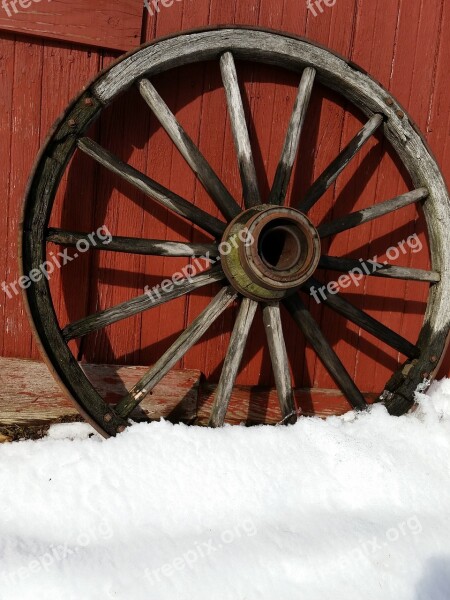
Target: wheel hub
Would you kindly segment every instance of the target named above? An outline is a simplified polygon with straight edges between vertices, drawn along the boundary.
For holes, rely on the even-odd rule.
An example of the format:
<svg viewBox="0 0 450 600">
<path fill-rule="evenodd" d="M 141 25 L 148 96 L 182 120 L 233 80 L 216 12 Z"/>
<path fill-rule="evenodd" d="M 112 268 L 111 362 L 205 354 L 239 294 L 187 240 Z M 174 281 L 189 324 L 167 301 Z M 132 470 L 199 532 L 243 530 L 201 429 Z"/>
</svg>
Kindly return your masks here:
<svg viewBox="0 0 450 600">
<path fill-rule="evenodd" d="M 311 276 L 317 267 L 320 256 L 320 239 L 316 229 L 305 215 L 296 209 L 267 205 L 261 205 L 245 211 L 236 217 L 227 227 L 219 247 L 224 271 L 230 282 L 241 294 L 254 300 L 263 301 L 278 300 L 294 292 Z"/>
</svg>

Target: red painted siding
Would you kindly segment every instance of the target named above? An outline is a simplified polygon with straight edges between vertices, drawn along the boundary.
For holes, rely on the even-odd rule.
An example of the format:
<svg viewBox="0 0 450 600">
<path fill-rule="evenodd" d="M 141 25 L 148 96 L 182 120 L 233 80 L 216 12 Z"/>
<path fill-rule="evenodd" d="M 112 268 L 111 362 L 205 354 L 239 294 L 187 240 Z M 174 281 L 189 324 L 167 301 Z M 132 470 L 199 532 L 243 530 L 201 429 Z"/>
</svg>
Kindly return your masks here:
<svg viewBox="0 0 450 600">
<path fill-rule="evenodd" d="M 144 6 L 139 0 L 123 0 L 113 3 L 108 0 L 73 0 L 69 2 L 65 0 L 37 0 L 3 0 L 0 6 L 0 30 L 11 31 L 40 37 L 79 43 L 104 48 L 111 48 L 126 51 L 140 44 L 141 29 Z"/>
<path fill-rule="evenodd" d="M 241 24 L 275 28 L 302 35 L 344 55 L 365 68 L 402 102 L 424 133 L 446 176 L 450 180 L 449 132 L 450 98 L 446 89 L 450 51 L 450 7 L 441 0 L 339 0 L 316 17 L 299 0 L 252 0 L 246 1 L 182 0 L 152 16 L 145 15 L 145 40 L 196 27 L 221 24 Z M 35 156 L 48 128 L 73 94 L 114 57 L 102 51 L 4 34 L 0 36 L 0 233 L 3 251 L 0 262 L 0 280 L 13 281 L 17 276 L 17 228 L 24 187 Z M 105 223 L 114 234 L 178 240 L 207 240 L 202 234 L 159 208 L 148 211 L 151 201 L 83 157 L 76 156 L 59 195 L 52 225 L 91 231 Z M 131 92 L 105 113 L 91 135 L 122 158 L 201 207 L 215 212 L 211 201 L 136 92 Z M 130 257 L 104 252 L 80 258 L 55 276 L 51 282 L 62 324 L 140 294 L 146 284 L 153 285 L 185 264 L 183 260 Z M 157 88 L 233 194 L 240 199 L 241 191 L 218 65 L 213 63 L 185 68 L 156 78 Z M 209 301 L 210 293 L 204 289 L 188 299 L 181 299 L 93 334 L 78 346 L 79 357 L 100 362 L 150 364 Z M 266 196 L 271 185 L 296 92 L 299 77 L 270 68 L 238 64 L 262 194 Z M 376 136 L 311 212 L 316 223 L 394 196 L 406 190 L 409 182 L 382 136 Z M 364 119 L 334 93 L 316 87 L 289 196 L 298 197 L 356 132 Z M 312 301 L 311 310 L 357 383 L 366 392 L 378 391 L 403 357 Z M 372 278 L 347 293 L 353 302 L 414 342 L 417 335 L 425 306 L 427 285 Z M 334 238 L 329 246 L 329 254 L 366 258 L 380 255 L 415 231 L 425 243 L 423 216 L 414 206 Z M 0 355 L 30 357 L 37 356 L 20 300 L 2 300 L 0 311 Z M 230 309 L 183 361 L 182 367 L 199 368 L 215 380 L 228 342 L 234 309 Z M 322 365 L 286 317 L 287 339 L 296 386 L 334 387 Z M 238 383 L 273 384 L 269 360 L 261 328 L 262 318 L 258 314 Z M 395 263 L 427 268 L 426 250 Z M 450 374 L 449 359 L 441 374 Z"/>
</svg>

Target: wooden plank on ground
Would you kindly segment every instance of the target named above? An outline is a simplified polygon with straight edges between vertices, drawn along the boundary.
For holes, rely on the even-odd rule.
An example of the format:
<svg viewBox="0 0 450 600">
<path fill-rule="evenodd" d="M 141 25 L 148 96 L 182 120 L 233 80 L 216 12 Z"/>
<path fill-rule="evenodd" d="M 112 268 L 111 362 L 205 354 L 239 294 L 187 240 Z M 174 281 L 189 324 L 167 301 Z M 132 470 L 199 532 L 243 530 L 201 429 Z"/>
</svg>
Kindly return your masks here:
<svg viewBox="0 0 450 600">
<path fill-rule="evenodd" d="M 37 361 L 18 359 L 0 358 L 0 424 L 7 425 L 17 424 L 22 425 L 49 423 L 63 419 L 75 417 L 78 413 L 71 403 L 64 395 L 59 386 L 54 380 L 45 364 Z M 132 414 L 132 419 L 139 420 L 146 418 L 154 420 L 165 418 L 173 422 L 190 422 L 195 419 L 200 375 L 200 371 L 190 370 L 174 370 L 169 373 L 154 389 L 141 405 L 140 410 Z M 116 403 L 144 374 L 149 368 L 141 366 L 84 365 L 85 373 L 107 402 Z"/>
<path fill-rule="evenodd" d="M 78 415 L 77 411 L 63 394 L 44 363 L 26 359 L 0 358 L 0 426 L 24 426 L 45 425 L 66 420 L 74 420 Z M 183 422 L 204 426 L 208 424 L 217 384 L 201 384 L 200 370 L 171 370 L 146 398 L 132 415 L 134 421 L 166 419 L 173 423 Z M 229 424 L 276 424 L 282 421 L 276 388 L 236 385 L 233 390 L 225 422 Z M 148 370 L 147 366 L 86 365 L 82 366 L 89 379 L 106 401 L 115 405 Z M 340 391 L 328 389 L 297 389 L 294 393 L 297 406 L 301 407 L 303 415 L 324 417 L 344 414 L 352 409 Z M 376 394 L 368 393 L 363 395 L 368 403 L 375 402 Z"/>
<path fill-rule="evenodd" d="M 14 32 L 99 47 L 127 51 L 139 45 L 144 7 L 143 2 L 136 0 L 123 0 L 119 3 L 114 3 L 107 0 L 97 0 L 93 3 L 89 0 L 61 0 L 43 1 L 38 3 L 34 0 L 23 0 L 17 1 L 5 0 L 0 7 L 0 30 L 6 30 Z"/>
<path fill-rule="evenodd" d="M 274 425 L 283 421 L 278 400 L 276 389 L 267 387 L 236 385 L 233 390 L 226 417 L 225 423 L 234 425 L 243 423 L 247 425 L 264 424 Z M 317 416 L 323 418 L 334 415 L 342 415 L 353 409 L 342 393 L 333 389 L 295 389 L 294 394 L 296 406 L 301 407 L 303 416 Z M 208 424 L 210 414 L 217 386 L 213 384 L 206 384 L 201 386 L 196 424 L 202 426 Z M 362 394 L 368 403 L 372 403 L 377 399 L 377 394 L 371 393 Z"/>
</svg>

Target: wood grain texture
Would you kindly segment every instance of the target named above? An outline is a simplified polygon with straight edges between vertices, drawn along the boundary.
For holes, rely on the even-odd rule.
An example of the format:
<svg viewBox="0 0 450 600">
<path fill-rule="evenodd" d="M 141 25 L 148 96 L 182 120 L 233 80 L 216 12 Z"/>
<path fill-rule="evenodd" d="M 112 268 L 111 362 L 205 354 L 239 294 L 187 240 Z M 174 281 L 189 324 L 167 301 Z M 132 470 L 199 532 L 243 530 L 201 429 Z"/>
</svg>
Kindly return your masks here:
<svg viewBox="0 0 450 600">
<path fill-rule="evenodd" d="M 0 11 L 0 29 L 17 33 L 78 43 L 85 45 L 127 51 L 140 44 L 141 26 L 143 14 L 143 4 L 134 0 L 122 0 L 118 3 L 114 4 L 106 0 L 96 0 L 95 4 L 86 0 L 72 0 L 68 2 L 61 0 L 43 0 L 39 4 L 34 0 L 23 0 L 20 4 L 5 2 Z"/>
<path fill-rule="evenodd" d="M 251 327 L 259 303 L 247 298 L 243 298 L 241 304 L 231 337 L 230 342 L 223 366 L 210 416 L 209 425 L 212 427 L 219 427 L 224 424 L 229 403 L 236 380 Z"/>
<path fill-rule="evenodd" d="M 0 358 L 0 425 L 20 425 L 24 426 L 45 425 L 78 418 L 79 414 L 55 382 L 45 364 L 39 361 Z M 213 398 L 216 392 L 216 386 L 201 384 L 201 372 L 193 370 L 172 370 L 154 388 L 152 394 L 142 401 L 139 408 L 131 415 L 135 421 L 166 419 L 173 423 L 193 423 L 204 426 L 208 423 Z M 232 424 L 246 423 L 275 424 L 282 420 L 275 389 L 237 386 L 233 390 L 226 422 Z M 84 371 L 109 404 L 114 405 L 123 394 L 123 389 L 130 389 L 149 368 L 144 366 L 99 365 L 83 364 Z M 331 414 L 344 414 L 351 408 L 341 393 L 331 390 L 314 390 L 300 389 L 295 391 L 296 401 L 306 415 L 327 416 Z M 366 400 L 372 403 L 375 399 L 375 394 L 366 394 Z"/>
<path fill-rule="evenodd" d="M 344 273 L 348 273 L 356 269 L 355 273 L 358 274 L 361 272 L 366 275 L 378 277 L 416 281 L 421 281 L 431 283 L 438 283 L 440 280 L 440 274 L 436 272 L 422 269 L 415 269 L 408 267 L 398 267 L 392 264 L 380 263 L 373 260 L 367 261 L 322 255 L 319 263 L 319 267 Z"/>
<path fill-rule="evenodd" d="M 407 155 L 405 160 L 409 158 L 409 164 L 411 171 L 420 171 L 420 166 L 417 165 L 415 161 L 415 157 L 411 157 L 410 155 Z M 367 103 L 369 104 L 375 100 L 376 100 L 376 95 L 373 94 L 371 95 L 366 94 L 365 98 Z M 275 36 L 275 38 L 273 38 L 275 47 L 275 52 L 277 51 L 278 41 Z M 381 100 L 380 95 L 383 95 L 385 93 L 378 91 L 378 106 Z M 215 36 L 220 40 L 223 34 L 215 32 Z M 237 37 L 235 38 L 238 39 L 240 33 L 234 32 L 229 34 Z M 366 85 L 370 87 L 371 83 L 370 80 L 365 79 L 364 81 Z M 436 190 L 439 194 L 439 184 L 436 184 Z M 446 195 L 444 190 L 443 192 L 441 188 L 440 194 Z M 435 168 L 435 167 L 430 160 L 431 168 Z M 259 31 L 257 34 L 253 32 L 252 35 L 259 36 Z M 355 88 L 359 90 L 359 86 L 355 83 Z M 420 148 L 420 139 L 418 142 Z M 336 63 L 336 67 L 339 65 Z M 202 37 L 199 38 L 201 41 Z M 297 44 L 300 45 L 301 43 Z"/>
<path fill-rule="evenodd" d="M 106 238 L 103 234 L 101 239 L 96 235 L 77 232 L 70 232 L 59 229 L 49 228 L 47 236 L 47 242 L 64 246 L 75 246 L 82 242 L 82 248 L 97 249 L 97 250 L 121 252 L 131 254 L 139 254 L 151 256 L 196 257 L 203 257 L 207 256 L 218 257 L 218 249 L 216 244 L 195 244 L 171 241 L 153 240 L 138 238 L 132 238 L 120 236 L 111 236 Z"/>
<path fill-rule="evenodd" d="M 248 386 L 238 385 L 233 388 L 225 423 L 232 425 L 257 425 L 261 424 L 276 425 L 284 423 L 282 417 L 276 389 L 272 387 Z M 296 388 L 294 392 L 295 404 L 304 416 L 315 416 L 325 418 L 334 415 L 344 415 L 352 408 L 345 396 L 339 390 L 315 388 L 316 389 Z M 203 426 L 208 425 L 211 410 L 216 391 L 218 385 L 205 383 L 200 386 L 198 413 L 195 424 Z M 369 404 L 376 402 L 378 394 L 370 393 L 363 394 L 365 401 Z"/>
<path fill-rule="evenodd" d="M 297 207 L 303 212 L 308 212 L 334 182 L 356 155 L 370 139 L 383 122 L 382 116 L 376 113 L 364 126 L 327 168 L 314 183 L 308 191 L 305 197 Z"/>
<path fill-rule="evenodd" d="M 314 19 L 305 4 L 286 0 L 277 3 L 260 1 L 244 3 L 199 0 L 194 4 L 179 3 L 148 20 L 147 40 L 192 27 L 222 23 L 250 23 L 300 34 L 334 49 L 372 73 L 408 109 L 425 134 L 447 180 L 450 176 L 450 148 L 447 138 L 450 103 L 447 87 L 447 74 L 450 57 L 450 7 L 440 0 L 426 6 L 381 0 L 367 3 L 343 0 Z M 42 42 L 14 38 L 6 33 L 0 43 L 0 132 L 0 184 L 4 206 L 0 214 L 1 240 L 8 240 L 0 257 L 3 265 L 0 280 L 16 279 L 16 228 L 25 181 L 41 139 L 70 97 L 109 60 L 109 56 L 54 44 L 42 47 Z M 83 232 L 107 222 L 117 236 L 189 241 L 191 229 L 156 206 L 150 215 L 129 202 L 141 198 L 108 173 L 102 175 L 86 161 L 76 165 L 69 183 L 79 185 L 65 200 L 64 208 L 58 214 L 67 230 L 75 230 L 76 219 L 83 215 Z M 226 113 L 217 60 L 210 70 L 175 71 L 157 83 L 160 92 L 233 194 L 240 188 L 231 135 L 215 115 Z M 54 275 L 56 308 L 63 324 L 138 295 L 149 278 L 156 282 L 171 274 L 170 258 L 151 262 L 141 257 L 131 263 L 104 252 L 90 264 L 74 263 L 69 272 Z M 192 178 L 153 121 L 147 118 L 134 99 L 102 124 L 102 143 L 138 168 L 204 209 L 210 211 L 212 202 Z M 152 365 L 161 353 L 163 344 L 191 320 L 208 300 L 207 293 L 177 302 L 175 310 L 161 307 L 111 328 L 106 335 L 94 333 L 78 352 L 100 360 Z M 243 66 L 242 84 L 253 118 L 248 127 L 263 192 L 268 193 L 261 167 L 260 148 L 271 181 L 275 173 L 298 86 L 298 74 L 273 77 L 272 71 Z M 315 225 L 369 207 L 374 198 L 391 198 L 406 192 L 409 184 L 390 155 L 372 139 L 310 212 Z M 319 83 L 313 94 L 305 130 L 309 151 L 295 165 L 287 201 L 302 198 L 311 184 L 365 122 L 362 115 L 352 113 L 345 104 L 336 104 Z M 330 319 L 330 311 L 314 304 L 312 310 L 334 348 L 360 388 L 376 391 L 403 359 L 400 355 L 342 318 Z M 326 249 L 329 255 L 359 258 L 383 257 L 383 251 L 417 231 L 426 247 L 397 266 L 439 272 L 439 265 L 428 264 L 422 209 L 411 206 L 392 214 L 392 219 L 379 219 L 336 237 Z M 371 276 L 350 301 L 410 340 L 419 331 L 428 285 Z M 4 298 L 0 299 L 0 341 L 4 354 L 30 356 L 37 353 L 20 303 Z M 286 342 L 297 366 L 294 373 L 297 386 L 328 388 L 334 384 L 312 350 L 306 350 L 294 327 L 286 327 Z M 200 365 L 217 382 L 233 321 L 226 315 L 217 322 L 214 339 L 207 338 L 192 351 L 187 360 L 191 366 Z M 242 384 L 264 383 L 271 386 L 270 359 L 256 330 L 238 381 Z M 382 159 L 380 178 L 373 169 L 375 155 Z M 101 208 L 110 194 L 110 209 L 104 214 Z M 205 89 L 207 95 L 200 102 L 194 94 Z M 205 243 L 209 240 L 196 231 L 196 242 Z M 23 131 L 27 131 L 27 152 L 23 151 Z M 428 40 L 417 53 L 417 39 Z M 450 373 L 449 362 L 442 367 L 441 375 Z M 260 319 L 255 330 L 263 329 Z M 36 101 L 42 93 L 42 106 Z"/>
<path fill-rule="evenodd" d="M 280 160 L 277 169 L 269 198 L 269 204 L 275 204 L 282 205 L 285 200 L 292 173 L 292 171 L 297 154 L 301 135 L 309 104 L 316 72 L 313 68 L 306 68 L 303 73 L 293 110 L 289 123 L 287 132 Z"/>
<path fill-rule="evenodd" d="M 112 153 L 103 148 L 93 140 L 87 138 L 83 138 L 78 141 L 78 148 L 110 171 L 127 181 L 159 203 L 166 208 L 187 219 L 215 236 L 220 236 L 223 232 L 225 228 L 224 224 L 171 191 L 119 159 Z"/>
<path fill-rule="evenodd" d="M 144 294 L 133 299 L 89 316 L 66 326 L 63 331 L 63 337 L 67 340 L 78 338 L 123 320 L 127 319 L 141 312 L 154 308 L 207 285 L 223 280 L 224 276 L 220 268 L 214 268 L 189 278 L 185 277 L 174 282 L 169 280 L 160 283 L 163 285 L 151 288 Z M 167 290 L 164 283 L 167 282 Z"/>
<path fill-rule="evenodd" d="M 78 412 L 56 383 L 44 363 L 30 360 L 0 358 L 0 424 L 4 425 L 17 424 L 21 425 L 48 424 L 64 419 L 77 417 Z M 192 422 L 196 417 L 200 378 L 200 372 L 191 370 L 180 370 L 169 373 L 154 389 L 153 393 L 140 405 L 140 410 L 132 415 L 135 420 L 166 418 L 175 422 Z M 97 388 L 102 397 L 109 403 L 114 404 L 122 397 L 125 389 L 131 388 L 146 371 L 148 367 L 140 366 L 94 365 L 84 363 L 83 368 L 89 379 Z"/>
<path fill-rule="evenodd" d="M 285 423 L 295 423 L 297 419 L 297 410 L 295 404 L 289 362 L 284 337 L 279 304 L 265 305 L 263 311 L 263 318 L 272 365 L 282 417 Z"/>
<path fill-rule="evenodd" d="M 425 200 L 428 196 L 428 191 L 425 187 L 408 192 L 390 200 L 376 204 L 370 207 L 350 214 L 334 221 L 320 225 L 317 229 L 321 239 L 345 231 L 386 215 L 417 202 Z"/>
<path fill-rule="evenodd" d="M 229 286 L 223 288 L 215 297 L 207 307 L 179 337 L 144 376 L 139 381 L 120 402 L 117 406 L 117 411 L 119 415 L 128 416 L 151 391 L 153 388 L 184 355 L 204 334 L 229 305 L 237 298 L 237 293 Z"/>
<path fill-rule="evenodd" d="M 149 80 L 143 78 L 139 83 L 139 89 L 143 97 L 186 161 L 195 173 L 222 213 L 229 220 L 233 219 L 240 211 L 239 207 L 236 202 L 205 158 L 175 117 Z"/>
<path fill-rule="evenodd" d="M 292 296 L 284 300 L 284 304 L 295 322 L 317 354 L 319 358 L 324 364 L 339 387 L 353 407 L 360 410 L 366 408 L 366 403 L 364 398 L 327 340 L 316 323 L 306 307 L 298 296 Z"/>
<path fill-rule="evenodd" d="M 347 300 L 336 290 L 336 286 L 325 286 L 317 279 L 311 278 L 303 288 L 305 292 L 309 292 L 313 289 L 321 293 L 320 297 L 325 304 L 374 336 L 403 354 L 411 358 L 416 358 L 420 353 L 420 349 L 409 341 L 369 315 Z"/>
<path fill-rule="evenodd" d="M 235 62 L 231 52 L 225 52 L 220 59 L 220 65 L 224 87 L 227 99 L 228 112 L 233 133 L 237 157 L 243 190 L 245 205 L 248 208 L 261 204 L 259 189 L 246 120 L 242 98 L 239 85 Z"/>
<path fill-rule="evenodd" d="M 0 142 L 4 148 L 1 179 L 5 177 L 9 184 L 9 200 L 6 212 L 6 227 L 2 241 L 2 254 L 8 257 L 5 275 L 0 279 L 8 281 L 18 281 L 18 258 L 19 254 L 17 243 L 21 209 L 21 199 L 20 192 L 24 190 L 28 176 L 34 160 L 33 156 L 38 152 L 42 134 L 40 122 L 32 116 L 43 111 L 40 74 L 42 70 L 44 49 L 42 44 L 29 44 L 26 39 L 19 37 L 16 41 L 13 62 L 13 77 L 7 86 L 4 93 L 9 92 L 11 100 L 10 114 L 12 123 L 8 129 L 7 140 Z M 2 330 L 5 356 L 30 356 L 32 343 L 23 306 L 18 295 L 10 298 L 2 294 L 4 303 L 4 326 Z M 23 131 L 27 131 L 27 150 L 24 151 Z M 27 102 L 21 101 L 24 89 L 28 90 Z M 29 78 L 30 69 L 36 76 Z M 10 70 L 7 67 L 2 77 Z M 14 322 L 14 327 L 10 326 Z"/>
</svg>

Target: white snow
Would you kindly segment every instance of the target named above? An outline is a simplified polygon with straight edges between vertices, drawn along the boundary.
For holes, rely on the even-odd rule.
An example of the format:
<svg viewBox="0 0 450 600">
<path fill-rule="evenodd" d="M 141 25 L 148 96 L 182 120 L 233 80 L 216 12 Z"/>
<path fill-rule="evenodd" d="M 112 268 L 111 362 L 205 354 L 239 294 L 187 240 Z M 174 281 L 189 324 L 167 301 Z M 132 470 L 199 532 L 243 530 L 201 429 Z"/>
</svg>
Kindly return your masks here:
<svg viewBox="0 0 450 600">
<path fill-rule="evenodd" d="M 134 426 L 116 439 L 102 440 L 85 425 L 54 426 L 46 440 L 4 444 L 0 447 L 0 600 L 88 600 L 92 599 L 167 600 L 449 600 L 450 592 L 450 379 L 433 384 L 428 397 L 420 396 L 418 411 L 399 419 L 390 417 L 382 406 L 374 406 L 369 414 L 323 420 L 303 418 L 292 427 L 227 427 L 220 431 L 159 423 Z"/>
</svg>

